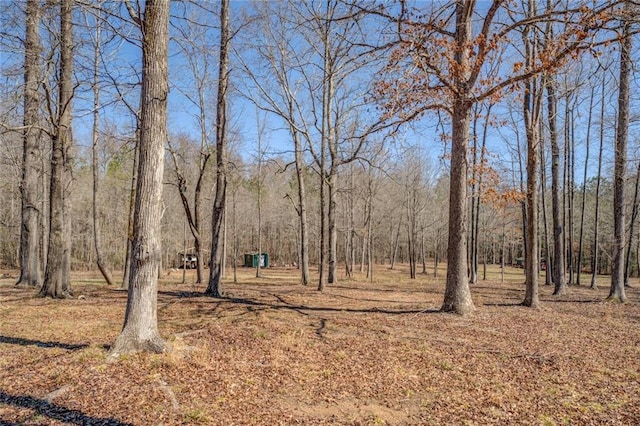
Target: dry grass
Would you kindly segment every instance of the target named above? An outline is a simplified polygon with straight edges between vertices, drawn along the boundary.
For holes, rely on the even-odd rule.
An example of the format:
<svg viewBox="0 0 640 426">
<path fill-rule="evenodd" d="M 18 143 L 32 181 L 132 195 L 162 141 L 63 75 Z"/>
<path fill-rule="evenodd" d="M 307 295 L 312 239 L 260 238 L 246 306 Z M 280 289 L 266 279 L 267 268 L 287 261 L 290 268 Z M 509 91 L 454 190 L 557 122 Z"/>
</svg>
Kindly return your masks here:
<svg viewBox="0 0 640 426">
<path fill-rule="evenodd" d="M 161 332 L 173 345 L 173 351 L 162 355 L 136 354 L 107 365 L 106 350 L 121 328 L 127 293 L 103 286 L 95 276 L 78 276 L 73 285 L 79 299 L 58 301 L 35 298 L 34 291 L 15 289 L 12 279 L 0 279 L 0 424 L 99 424 L 103 425 L 254 424 L 640 424 L 640 293 L 637 288 L 628 289 L 629 303 L 621 306 L 602 302 L 607 294 L 605 277 L 600 290 L 572 287 L 568 296 L 553 298 L 549 287 L 542 287 L 543 309 L 533 310 L 518 306 L 523 297 L 522 270 L 508 270 L 507 281 L 501 284 L 496 270 L 472 289 L 477 310 L 470 318 L 438 313 L 445 284 L 424 275 L 411 282 L 406 270 L 376 269 L 374 279 L 345 280 L 321 293 L 298 284 L 297 271 L 263 270 L 264 278 L 254 279 L 252 270 L 241 270 L 238 284 L 228 284 L 229 299 L 202 297 L 203 286 L 179 283 L 179 273 L 160 282 L 159 313 Z"/>
</svg>

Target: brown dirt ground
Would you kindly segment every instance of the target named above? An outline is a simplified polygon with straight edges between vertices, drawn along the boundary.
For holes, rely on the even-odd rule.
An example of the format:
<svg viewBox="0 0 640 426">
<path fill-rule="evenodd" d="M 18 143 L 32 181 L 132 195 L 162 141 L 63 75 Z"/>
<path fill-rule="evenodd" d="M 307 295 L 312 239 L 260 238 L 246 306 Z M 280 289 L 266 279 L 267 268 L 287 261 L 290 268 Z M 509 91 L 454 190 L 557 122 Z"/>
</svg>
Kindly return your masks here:
<svg viewBox="0 0 640 426">
<path fill-rule="evenodd" d="M 255 279 L 253 270 L 240 270 L 239 283 L 226 285 L 230 298 L 216 299 L 202 296 L 203 286 L 180 283 L 180 271 L 161 280 L 158 305 L 161 334 L 172 343 L 173 351 L 163 354 L 134 354 L 106 364 L 107 349 L 121 329 L 127 292 L 103 286 L 96 275 L 78 275 L 73 284 L 76 295 L 74 300 L 47 300 L 34 297 L 36 291 L 13 288 L 16 272 L 0 271 L 0 334 L 0 424 L 37 425 L 81 424 L 108 425 L 385 424 L 542 424 L 640 424 L 640 293 L 636 278 L 627 293 L 630 302 L 623 305 L 602 302 L 608 293 L 608 277 L 602 277 L 599 290 L 571 286 L 568 296 L 552 297 L 550 288 L 541 286 L 542 309 L 534 310 L 518 306 L 524 295 L 522 270 L 509 270 L 508 280 L 502 283 L 495 273 L 472 288 L 477 311 L 468 317 L 439 313 L 444 286 L 443 280 L 421 275 L 411 282 L 404 267 L 394 270 L 378 268 L 373 282 L 366 279 L 344 280 L 321 293 L 298 284 L 297 270 L 268 269 L 262 279 Z"/>
</svg>

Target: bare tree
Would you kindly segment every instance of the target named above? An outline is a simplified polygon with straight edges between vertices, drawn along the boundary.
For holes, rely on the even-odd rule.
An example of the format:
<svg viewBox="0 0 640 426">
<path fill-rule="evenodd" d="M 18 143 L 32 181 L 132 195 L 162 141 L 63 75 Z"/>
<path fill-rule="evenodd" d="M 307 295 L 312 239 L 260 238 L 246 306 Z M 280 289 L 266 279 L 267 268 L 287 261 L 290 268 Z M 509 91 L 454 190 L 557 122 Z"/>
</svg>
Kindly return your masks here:
<svg viewBox="0 0 640 426">
<path fill-rule="evenodd" d="M 71 132 L 73 87 L 72 78 L 73 54 L 73 35 L 72 28 L 73 0 L 61 0 L 60 5 L 60 50 L 57 113 L 52 136 L 51 176 L 50 183 L 50 208 L 49 217 L 50 229 L 46 268 L 44 280 L 40 293 L 42 297 L 64 298 L 70 295 L 69 258 L 70 254 L 69 235 L 69 221 L 68 212 L 64 211 L 69 207 L 65 201 L 65 192 L 69 177 L 67 168 L 72 138 Z"/>
<path fill-rule="evenodd" d="M 560 186 L 560 147 L 558 139 L 557 120 L 557 97 L 556 93 L 555 80 L 553 75 L 548 75 L 545 82 L 545 86 L 547 93 L 547 106 L 549 137 L 551 145 L 552 199 L 553 247 L 553 269 L 554 295 L 561 295 L 566 292 L 564 247 L 565 241 L 563 224 L 561 215 Z M 545 32 L 546 42 L 551 44 L 554 39 L 553 25 L 549 23 Z M 551 0 L 547 0 L 547 7 L 551 7 Z"/>
<path fill-rule="evenodd" d="M 123 354 L 139 351 L 162 352 L 166 350 L 166 343 L 160 336 L 157 325 L 157 271 L 161 256 L 160 245 L 160 231 L 164 153 L 164 144 L 167 138 L 166 120 L 167 116 L 168 72 L 168 26 L 170 2 L 166 0 L 146 0 L 143 18 L 127 3 L 133 18 L 139 22 L 143 37 L 142 55 L 143 73 L 141 98 L 142 102 L 141 118 L 140 122 L 139 161 L 134 220 L 134 227 L 131 260 L 131 268 L 127 304 L 123 329 L 110 350 L 109 357 L 116 358 Z"/>
<path fill-rule="evenodd" d="M 632 4 L 626 1 L 624 13 L 628 16 L 623 17 L 623 29 L 620 52 L 619 74 L 618 115 L 615 142 L 613 215 L 614 219 L 613 240 L 613 261 L 612 265 L 610 293 L 607 300 L 618 302 L 625 302 L 626 298 L 624 286 L 624 258 L 625 236 L 625 212 L 624 208 L 625 198 L 625 178 L 627 162 L 627 150 L 629 123 L 630 81 L 632 70 L 632 15 Z"/>
<path fill-rule="evenodd" d="M 189 110 L 195 110 L 193 115 L 197 124 L 200 138 L 197 173 L 194 179 L 193 190 L 193 198 L 191 202 L 187 196 L 188 180 L 185 175 L 187 171 L 179 166 L 175 149 L 170 142 L 170 150 L 173 161 L 174 169 L 178 182 L 177 186 L 190 230 L 193 237 L 197 271 L 196 283 L 202 283 L 204 279 L 204 260 L 202 207 L 203 189 L 208 164 L 211 157 L 210 142 L 211 128 L 207 98 L 210 89 L 213 85 L 210 67 L 212 53 L 209 44 L 209 26 L 205 24 L 198 24 L 199 19 L 207 19 L 212 16 L 200 5 L 195 9 L 198 16 L 190 16 L 185 19 L 185 26 L 176 26 L 180 36 L 176 38 L 178 45 L 186 60 L 186 64 L 189 72 L 187 86 L 193 85 L 194 93 L 190 93 L 184 84 L 176 84 L 176 89 L 183 93 L 189 104 Z"/>
<path fill-rule="evenodd" d="M 539 168 L 540 137 L 539 133 L 541 118 L 543 91 L 540 78 L 531 77 L 526 83 L 523 101 L 524 116 L 527 145 L 527 165 L 526 208 L 527 215 L 525 244 L 526 248 L 525 268 L 526 284 L 526 290 L 523 305 L 535 308 L 539 307 L 538 281 L 539 261 L 538 234 L 538 210 Z M 523 39 L 525 50 L 525 65 L 528 69 L 535 60 L 540 45 L 538 36 L 535 28 L 524 26 Z M 536 0 L 528 0 L 527 5 L 527 15 L 531 17 L 537 14 Z"/>
<path fill-rule="evenodd" d="M 227 144 L 227 92 L 229 80 L 228 52 L 229 46 L 229 0 L 221 0 L 220 7 L 220 42 L 218 84 L 218 89 L 216 110 L 216 185 L 213 209 L 212 228 L 212 242 L 210 264 L 210 276 L 206 294 L 215 297 L 222 297 L 224 293 L 222 287 L 224 240 L 224 232 L 223 228 L 226 204 L 227 168 L 227 160 L 226 156 Z"/>
<path fill-rule="evenodd" d="M 446 285 L 442 311 L 465 314 L 474 310 L 467 275 L 467 192 L 468 152 L 472 108 L 475 103 L 498 96 L 507 88 L 534 76 L 558 68 L 570 54 L 592 46 L 590 38 L 594 31 L 601 28 L 611 4 L 607 2 L 594 10 L 586 6 L 568 9 L 556 4 L 533 17 L 520 17 L 505 9 L 507 3 L 497 0 L 482 9 L 473 1 L 460 1 L 444 6 L 434 3 L 429 10 L 411 11 L 403 2 L 390 19 L 398 25 L 399 33 L 396 51 L 391 57 L 387 75 L 379 85 L 380 98 L 384 98 L 387 114 L 400 116 L 409 121 L 419 118 L 429 111 L 447 111 L 451 118 L 451 142 L 448 264 Z M 501 54 L 510 34 L 521 31 L 524 26 L 552 21 L 562 15 L 563 32 L 545 43 L 532 66 L 526 67 L 520 62 L 514 63 L 506 60 Z M 511 23 L 500 22 L 505 16 L 516 16 Z M 504 72 L 488 66 L 493 63 L 499 63 Z"/>
<path fill-rule="evenodd" d="M 578 249 L 577 260 L 577 275 L 576 284 L 581 286 L 581 276 L 583 253 L 584 232 L 586 204 L 586 199 L 587 177 L 590 153 L 590 140 L 593 110 L 596 86 L 594 84 L 591 88 L 590 93 L 587 126 L 587 131 L 585 141 L 585 162 L 583 178 L 583 183 L 581 204 L 581 214 Z"/>
<path fill-rule="evenodd" d="M 103 257 L 101 229 L 101 215 L 98 206 L 99 180 L 99 134 L 100 112 L 100 92 L 99 69 L 101 42 L 101 29 L 103 24 L 100 13 L 100 8 L 96 8 L 95 33 L 92 39 L 94 51 L 93 64 L 93 81 L 92 85 L 94 101 L 93 106 L 92 150 L 93 191 L 92 203 L 93 215 L 94 244 L 95 248 L 97 265 L 108 285 L 114 285 L 111 273 L 107 266 Z"/>
<path fill-rule="evenodd" d="M 594 231 L 592 251 L 592 260 L 591 264 L 592 272 L 590 287 L 592 289 L 597 289 L 597 276 L 599 268 L 599 230 L 600 200 L 601 182 L 603 155 L 604 143 L 604 130 L 605 108 L 605 98 L 606 80 L 603 72 L 601 91 L 600 120 L 599 143 L 598 166 L 596 176 L 595 210 L 594 213 Z"/>
<path fill-rule="evenodd" d="M 24 74 L 24 116 L 22 177 L 20 185 L 22 211 L 20 239 L 20 276 L 16 284 L 22 286 L 36 287 L 40 286 L 39 219 L 40 211 L 38 205 L 38 177 L 40 148 L 39 111 L 41 99 L 39 91 L 40 83 L 40 67 L 39 56 L 41 50 L 39 32 L 40 16 L 40 8 L 38 0 L 28 0 L 26 4 L 26 27 Z"/>
<path fill-rule="evenodd" d="M 309 281 L 309 226 L 307 222 L 307 203 L 305 173 L 307 166 L 304 159 L 305 147 L 311 143 L 311 132 L 305 120 L 305 115 L 299 91 L 304 74 L 297 80 L 291 70 L 301 70 L 308 52 L 292 44 L 292 33 L 295 23 L 291 22 L 289 10 L 290 3 L 278 3 L 262 2 L 258 11 L 260 17 L 254 21 L 260 25 L 259 30 L 262 37 L 248 41 L 248 49 L 243 49 L 244 53 L 251 51 L 251 55 L 247 58 L 239 52 L 237 58 L 241 65 L 242 72 L 248 77 L 245 81 L 246 86 L 240 91 L 260 109 L 268 112 L 284 121 L 293 142 L 297 196 L 294 206 L 298 216 L 300 238 L 299 245 L 299 259 L 302 285 L 307 285 Z M 257 60 L 265 66 L 256 65 Z"/>
</svg>

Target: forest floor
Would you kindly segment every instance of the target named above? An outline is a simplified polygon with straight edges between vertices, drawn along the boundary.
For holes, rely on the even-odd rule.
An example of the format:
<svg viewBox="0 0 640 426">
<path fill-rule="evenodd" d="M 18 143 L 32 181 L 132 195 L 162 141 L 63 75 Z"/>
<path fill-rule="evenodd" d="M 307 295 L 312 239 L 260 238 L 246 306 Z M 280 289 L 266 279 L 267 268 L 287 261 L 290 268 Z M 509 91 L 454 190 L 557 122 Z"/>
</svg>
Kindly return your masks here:
<svg viewBox="0 0 640 426">
<path fill-rule="evenodd" d="M 492 268 L 488 279 L 471 287 L 477 310 L 468 317 L 439 313 L 445 281 L 424 275 L 409 281 L 407 267 L 375 269 L 374 279 L 342 280 L 319 294 L 313 286 L 301 287 L 296 270 L 267 269 L 259 280 L 252 269 L 240 269 L 237 283 L 226 284 L 227 299 L 204 297 L 204 285 L 181 284 L 181 271 L 161 279 L 158 303 L 160 333 L 172 344 L 172 351 L 164 354 L 134 354 L 107 364 L 106 353 L 122 327 L 127 292 L 105 286 L 96 274 L 78 274 L 73 279 L 74 299 L 54 300 L 37 298 L 35 290 L 15 289 L 15 272 L 0 270 L 0 351 L 0 425 L 110 425 L 387 424 L 394 425 L 433 424 L 581 424 L 640 424 L 640 284 L 636 278 L 627 292 L 629 302 L 622 305 L 603 302 L 608 293 L 608 277 L 601 277 L 598 290 L 572 286 L 566 296 L 553 297 L 551 287 L 541 286 L 542 307 L 538 310 L 518 306 L 524 296 L 523 270 L 509 269 L 504 283 Z"/>
</svg>

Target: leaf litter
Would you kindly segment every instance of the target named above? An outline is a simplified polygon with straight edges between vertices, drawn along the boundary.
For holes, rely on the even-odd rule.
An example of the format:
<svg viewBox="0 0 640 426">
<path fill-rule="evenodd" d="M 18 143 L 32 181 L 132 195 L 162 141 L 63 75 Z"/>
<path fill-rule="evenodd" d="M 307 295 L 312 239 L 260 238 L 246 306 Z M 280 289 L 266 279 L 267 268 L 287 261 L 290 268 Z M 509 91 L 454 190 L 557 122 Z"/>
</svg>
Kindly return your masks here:
<svg viewBox="0 0 640 426">
<path fill-rule="evenodd" d="M 72 286 L 81 299 L 51 300 L 36 298 L 35 291 L 14 288 L 12 279 L 0 279 L 0 423 L 32 425 L 86 424 L 105 425 L 153 425 L 338 424 L 352 425 L 475 424 L 640 424 L 640 293 L 636 287 L 627 289 L 628 304 L 603 303 L 608 290 L 572 286 L 568 295 L 553 298 L 550 287 L 541 286 L 542 309 L 534 310 L 518 306 L 524 295 L 521 272 L 514 270 L 510 281 L 490 280 L 471 286 L 477 310 L 467 318 L 438 312 L 444 288 L 443 280 L 425 276 L 409 281 L 407 270 L 378 269 L 374 283 L 363 277 L 329 285 L 323 293 L 300 285 L 297 270 L 271 269 L 262 271 L 264 278 L 256 279 L 252 270 L 240 270 L 239 282 L 226 284 L 227 299 L 205 298 L 202 286 L 163 278 L 158 299 L 160 331 L 173 348 L 166 354 L 132 354 L 108 364 L 105 355 L 121 329 L 127 292 L 97 284 L 94 276 L 78 275 Z"/>
</svg>

